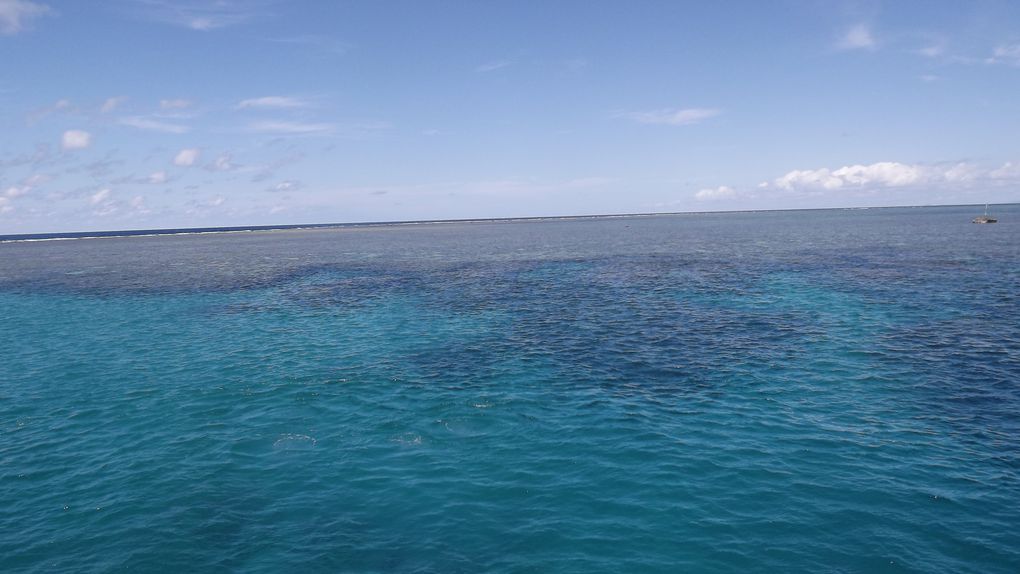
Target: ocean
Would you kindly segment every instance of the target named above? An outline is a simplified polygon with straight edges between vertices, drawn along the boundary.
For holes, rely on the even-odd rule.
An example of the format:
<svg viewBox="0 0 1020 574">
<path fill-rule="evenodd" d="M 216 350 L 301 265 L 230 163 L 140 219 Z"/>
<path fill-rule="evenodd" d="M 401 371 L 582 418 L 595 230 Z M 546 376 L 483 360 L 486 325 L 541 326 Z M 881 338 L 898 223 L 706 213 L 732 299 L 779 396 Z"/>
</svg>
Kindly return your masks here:
<svg viewBox="0 0 1020 574">
<path fill-rule="evenodd" d="M 980 207 L 946 207 L 704 214 L 335 227 L 0 243 L 0 571 L 7 572 L 703 572 L 937 572 L 1012 573 L 1020 571 L 1020 205 L 994 206 L 997 225 L 970 224 Z"/>
</svg>

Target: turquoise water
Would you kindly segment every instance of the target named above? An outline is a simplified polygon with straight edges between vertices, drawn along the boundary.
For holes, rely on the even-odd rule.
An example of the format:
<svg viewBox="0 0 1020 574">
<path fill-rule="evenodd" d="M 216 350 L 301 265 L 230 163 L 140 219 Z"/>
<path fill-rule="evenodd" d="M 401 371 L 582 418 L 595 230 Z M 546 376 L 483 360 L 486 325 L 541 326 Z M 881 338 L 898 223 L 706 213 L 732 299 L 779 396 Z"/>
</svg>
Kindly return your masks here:
<svg viewBox="0 0 1020 574">
<path fill-rule="evenodd" d="M 0 244 L 0 570 L 7 572 L 205 571 L 440 572 L 1018 572 L 1020 563 L 1020 206 L 1006 206 L 995 226 L 972 226 L 973 207 L 698 215 L 590 220 L 405 226 Z"/>
</svg>

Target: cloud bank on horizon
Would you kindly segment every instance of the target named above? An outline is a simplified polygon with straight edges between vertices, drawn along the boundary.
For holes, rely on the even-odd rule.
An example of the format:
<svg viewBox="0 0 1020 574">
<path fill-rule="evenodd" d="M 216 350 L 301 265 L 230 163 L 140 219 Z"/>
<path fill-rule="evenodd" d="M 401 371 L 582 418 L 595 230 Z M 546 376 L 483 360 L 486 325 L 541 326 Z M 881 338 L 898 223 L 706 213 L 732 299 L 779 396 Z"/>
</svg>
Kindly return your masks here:
<svg viewBox="0 0 1020 574">
<path fill-rule="evenodd" d="M 100 5 L 62 0 L 0 0 L 0 42 L 6 58 L 0 73 L 0 234 L 107 229 L 702 210 L 838 207 L 1020 201 L 1020 45 L 1020 3 L 879 2 L 862 11 L 860 3 L 802 4 L 746 3 L 739 7 L 689 4 L 567 1 L 540 7 L 506 0 L 455 6 L 422 3 L 300 4 L 271 0 L 118 0 Z"/>
</svg>

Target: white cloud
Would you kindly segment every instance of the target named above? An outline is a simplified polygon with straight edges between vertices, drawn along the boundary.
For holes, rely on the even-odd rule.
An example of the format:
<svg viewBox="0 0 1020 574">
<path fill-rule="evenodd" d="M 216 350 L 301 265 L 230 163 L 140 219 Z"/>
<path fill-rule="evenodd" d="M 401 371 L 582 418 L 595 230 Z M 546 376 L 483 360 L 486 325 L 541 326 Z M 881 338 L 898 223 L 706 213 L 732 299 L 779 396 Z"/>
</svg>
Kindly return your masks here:
<svg viewBox="0 0 1020 574">
<path fill-rule="evenodd" d="M 166 172 L 161 170 L 152 173 L 146 178 L 146 182 L 152 184 L 162 184 L 167 182 L 168 178 Z"/>
<path fill-rule="evenodd" d="M 97 205 L 108 200 L 111 194 L 111 189 L 105 188 L 98 191 L 90 196 L 90 204 Z"/>
<path fill-rule="evenodd" d="M 293 191 L 299 188 L 300 184 L 295 181 L 287 180 L 278 183 L 268 189 L 268 191 L 279 192 L 284 192 Z"/>
<path fill-rule="evenodd" d="M 330 124 L 316 123 L 308 123 L 285 121 L 262 121 L 249 124 L 248 130 L 252 132 L 261 133 L 269 133 L 299 135 L 306 134 L 321 134 L 333 131 L 334 126 Z"/>
<path fill-rule="evenodd" d="M 953 165 L 943 166 L 936 166 L 925 168 L 929 175 L 929 179 L 937 181 L 942 180 L 948 183 L 960 183 L 974 181 L 995 173 L 995 171 L 988 173 L 975 165 L 961 162 Z"/>
<path fill-rule="evenodd" d="M 48 14 L 52 12 L 48 6 L 24 0 L 0 0 L 0 34 L 9 35 L 14 35 L 25 29 L 28 22 L 38 17 Z"/>
<path fill-rule="evenodd" d="M 140 116 L 129 116 L 118 119 L 120 124 L 144 130 L 176 134 L 183 134 L 189 132 L 191 128 L 188 126 L 166 122 Z"/>
<path fill-rule="evenodd" d="M 210 171 L 229 171 L 237 167 L 231 162 L 232 158 L 231 154 L 221 154 L 211 163 L 205 166 L 206 169 Z"/>
<path fill-rule="evenodd" d="M 929 164 L 908 164 L 896 162 L 878 162 L 867 165 L 851 165 L 834 169 L 824 168 L 809 170 L 794 170 L 769 182 L 764 182 L 758 186 L 764 189 L 774 189 L 792 192 L 820 192 L 840 190 L 857 190 L 870 191 L 879 189 L 904 188 L 923 186 L 957 189 L 973 187 L 977 185 L 993 185 L 1012 184 L 1020 182 L 1020 166 L 1009 161 L 996 169 L 965 162 Z"/>
<path fill-rule="evenodd" d="M 726 186 L 720 186 L 716 188 L 708 188 L 699 190 L 695 195 L 695 199 L 700 200 L 716 200 L 733 198 L 736 194 L 736 192 L 733 188 Z"/>
<path fill-rule="evenodd" d="M 188 27 L 195 30 L 206 31 L 227 25 L 210 17 L 195 17 L 187 22 Z"/>
<path fill-rule="evenodd" d="M 160 102 L 160 110 L 171 110 L 182 109 L 190 107 L 193 103 L 189 100 L 183 99 L 162 99 Z"/>
<path fill-rule="evenodd" d="M 618 114 L 618 116 L 628 118 L 643 124 L 657 124 L 677 126 L 695 124 L 712 117 L 718 116 L 722 110 L 710 108 L 687 108 L 685 109 L 664 109 L 640 112 L 627 112 Z"/>
<path fill-rule="evenodd" d="M 62 136 L 62 148 L 65 150 L 84 149 L 89 147 L 91 143 L 91 134 L 85 131 L 79 130 L 66 130 Z"/>
<path fill-rule="evenodd" d="M 13 204 L 15 199 L 27 195 L 36 186 L 47 182 L 51 179 L 50 176 L 43 174 L 35 174 L 25 179 L 22 185 L 18 186 L 9 186 L 0 193 L 0 213 L 6 213 L 12 211 L 14 208 Z"/>
<path fill-rule="evenodd" d="M 927 202 L 962 203 L 966 197 L 975 198 L 999 197 L 1005 199 L 1020 185 L 1020 162 L 1007 162 L 997 167 L 967 162 L 915 163 L 878 162 L 866 165 L 856 164 L 833 169 L 829 168 L 794 170 L 774 179 L 758 184 L 757 189 L 739 190 L 726 186 L 701 189 L 693 197 L 696 201 L 733 200 L 747 201 L 762 207 L 782 205 L 793 206 L 793 201 L 808 202 L 823 199 L 829 204 L 865 204 L 876 205 L 910 202 L 921 205 Z M 669 206 L 685 203 L 679 201 L 658 206 Z"/>
<path fill-rule="evenodd" d="M 849 28 L 839 39 L 836 44 L 836 47 L 843 50 L 857 50 L 864 49 L 869 50 L 874 49 L 878 46 L 871 33 L 870 29 L 866 24 L 860 23 Z"/>
<path fill-rule="evenodd" d="M 263 97 L 247 99 L 240 101 L 236 106 L 237 109 L 288 109 L 309 107 L 310 103 L 303 99 L 290 96 L 267 96 Z"/>
<path fill-rule="evenodd" d="M 179 151 L 174 158 L 173 163 L 178 166 L 185 167 L 194 165 L 200 154 L 200 150 L 196 148 L 186 148 Z"/>
<path fill-rule="evenodd" d="M 474 71 L 478 73 L 486 73 L 501 69 L 512 65 L 514 63 L 509 60 L 499 60 L 497 61 L 492 61 L 484 63 L 476 67 Z"/>
<path fill-rule="evenodd" d="M 100 109 L 101 113 L 105 114 L 113 111 L 121 105 L 127 98 L 123 96 L 109 98 L 104 102 Z"/>
<path fill-rule="evenodd" d="M 817 190 L 821 189 L 830 190 L 846 187 L 895 187 L 919 183 L 929 176 L 927 167 L 892 162 L 880 162 L 868 165 L 855 165 L 842 167 L 835 170 L 824 168 L 812 170 L 794 170 L 774 180 L 772 186 L 785 190 Z"/>
</svg>

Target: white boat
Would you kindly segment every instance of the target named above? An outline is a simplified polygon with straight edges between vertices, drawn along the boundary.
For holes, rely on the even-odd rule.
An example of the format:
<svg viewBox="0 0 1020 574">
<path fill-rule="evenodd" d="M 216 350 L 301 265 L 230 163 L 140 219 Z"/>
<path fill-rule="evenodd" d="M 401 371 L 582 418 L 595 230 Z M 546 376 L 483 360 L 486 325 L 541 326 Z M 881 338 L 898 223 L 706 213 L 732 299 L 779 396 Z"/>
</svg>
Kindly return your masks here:
<svg viewBox="0 0 1020 574">
<path fill-rule="evenodd" d="M 996 223 L 997 219 L 988 215 L 988 206 L 986 203 L 984 214 L 973 219 L 972 223 L 986 224 L 987 223 Z"/>
</svg>

